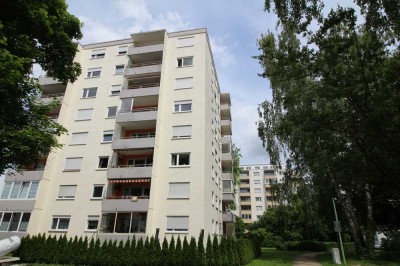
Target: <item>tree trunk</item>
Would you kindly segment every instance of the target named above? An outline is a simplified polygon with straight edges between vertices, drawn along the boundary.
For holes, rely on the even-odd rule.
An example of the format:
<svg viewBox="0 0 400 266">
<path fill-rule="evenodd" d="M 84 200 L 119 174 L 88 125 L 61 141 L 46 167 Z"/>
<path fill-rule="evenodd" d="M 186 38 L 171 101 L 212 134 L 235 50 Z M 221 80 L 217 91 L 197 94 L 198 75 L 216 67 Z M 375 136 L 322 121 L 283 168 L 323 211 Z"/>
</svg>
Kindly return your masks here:
<svg viewBox="0 0 400 266">
<path fill-rule="evenodd" d="M 375 222 L 373 216 L 372 198 L 371 193 L 371 188 L 369 184 L 365 184 L 365 191 L 367 210 L 367 225 L 365 234 L 365 238 L 367 253 L 367 255 L 371 255 L 373 253 L 374 247 L 375 238 L 376 230 Z"/>
</svg>

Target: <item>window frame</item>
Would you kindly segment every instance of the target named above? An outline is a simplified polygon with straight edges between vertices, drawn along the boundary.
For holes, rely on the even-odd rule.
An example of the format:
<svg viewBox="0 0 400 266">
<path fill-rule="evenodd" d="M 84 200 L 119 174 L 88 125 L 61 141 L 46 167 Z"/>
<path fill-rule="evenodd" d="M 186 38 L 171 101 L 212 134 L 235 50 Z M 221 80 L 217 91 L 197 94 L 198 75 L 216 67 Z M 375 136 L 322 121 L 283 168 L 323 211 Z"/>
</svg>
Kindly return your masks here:
<svg viewBox="0 0 400 266">
<path fill-rule="evenodd" d="M 110 156 L 99 156 L 99 159 L 97 168 L 98 170 L 102 169 L 100 170 L 108 169 L 109 167 L 110 160 Z M 100 163 L 102 162 L 102 159 L 107 159 L 107 166 L 105 167 L 99 167 L 104 164 Z"/>
<path fill-rule="evenodd" d="M 112 143 L 114 135 L 114 131 L 112 130 L 107 130 L 103 131 L 103 133 L 102 142 L 100 143 Z M 109 140 L 105 140 L 105 136 L 108 136 L 111 135 L 111 139 Z"/>
<path fill-rule="evenodd" d="M 101 59 L 105 57 L 105 55 L 106 49 L 95 49 L 97 50 L 92 50 L 92 54 L 90 59 Z"/>
<path fill-rule="evenodd" d="M 96 98 L 97 94 L 97 91 L 98 87 L 91 87 L 89 88 L 83 88 L 82 92 L 81 99 L 85 99 Z M 94 96 L 89 96 L 91 90 L 92 92 L 94 89 Z"/>
<path fill-rule="evenodd" d="M 115 66 L 114 75 L 122 75 L 124 73 L 125 65 L 123 64 L 119 65 L 117 65 Z"/>
<path fill-rule="evenodd" d="M 73 172 L 80 171 L 82 166 L 83 157 L 67 157 L 66 160 L 64 167 L 64 172 Z M 72 160 L 75 159 L 80 159 L 79 168 L 66 168 L 68 161 L 68 160 Z"/>
<path fill-rule="evenodd" d="M 189 232 L 190 224 L 189 216 L 187 215 L 171 215 L 166 217 L 166 225 L 165 232 L 168 233 L 187 233 Z M 167 228 L 169 227 L 169 221 L 168 223 L 169 218 L 172 218 L 177 220 L 178 218 L 187 219 L 187 223 L 187 224 L 186 228 L 181 228 L 183 229 L 177 228 Z M 180 223 L 186 222 L 186 221 L 180 221 Z M 171 221 L 170 221 L 171 224 L 173 222 Z"/>
<path fill-rule="evenodd" d="M 174 125 L 176 126 L 172 126 L 172 139 L 188 139 L 192 138 L 192 125 Z M 181 128 L 182 129 L 187 128 L 184 130 L 188 132 L 190 131 L 190 135 L 178 135 L 176 132 L 174 136 L 174 129 L 178 130 L 177 129 L 177 128 Z M 190 126 L 190 129 L 189 128 Z"/>
<path fill-rule="evenodd" d="M 118 110 L 118 106 L 109 106 L 107 110 L 107 114 L 106 118 L 115 118 L 117 116 Z M 110 110 L 114 110 L 115 108 L 115 114 L 114 116 L 110 116 Z M 112 108 L 114 109 L 111 109 Z"/>
<path fill-rule="evenodd" d="M 31 212 L 17 211 L 1 211 L 0 214 L 0 232 L 26 232 L 30 220 L 31 214 Z M 10 214 L 9 221 L 4 225 L 8 228 L 2 229 L 5 214 Z M 29 217 L 25 228 L 22 231 L 22 223 L 26 223 L 24 222 L 23 222 L 25 215 L 28 215 Z M 18 221 L 14 221 L 15 215 L 15 214 L 19 214 Z M 10 230 L 12 225 L 15 225 L 16 222 L 16 230 Z"/>
<path fill-rule="evenodd" d="M 57 200 L 74 200 L 76 196 L 77 186 L 78 185 L 60 185 L 59 187 L 59 191 L 57 195 Z M 67 187 L 74 188 L 72 187 L 76 188 L 74 190 L 74 194 L 72 195 L 60 196 L 60 193 L 63 187 L 65 188 Z"/>
<path fill-rule="evenodd" d="M 101 67 L 99 68 L 89 68 L 87 71 L 86 79 L 87 78 L 96 78 L 101 77 L 101 73 L 102 69 Z M 98 75 L 97 73 L 98 71 Z"/>
<path fill-rule="evenodd" d="M 129 47 L 128 45 L 122 45 L 124 46 L 119 46 L 117 51 L 117 55 L 119 56 L 126 55 L 128 51 Z M 124 49 L 125 48 L 127 49 Z"/>
<path fill-rule="evenodd" d="M 75 133 L 71 133 L 71 140 L 69 145 L 71 146 L 86 145 L 88 140 L 88 133 L 90 132 L 73 132 Z M 76 138 L 84 138 L 84 140 L 80 140 L 80 142 L 78 142 L 79 139 L 78 140 L 76 139 L 74 141 L 74 135 L 75 137 Z"/>
<path fill-rule="evenodd" d="M 175 113 L 185 113 L 192 112 L 193 110 L 193 104 L 192 100 L 188 100 L 184 101 L 176 101 L 174 102 L 173 111 Z M 190 103 L 190 110 L 182 110 L 182 106 L 185 105 L 189 105 Z"/>
<path fill-rule="evenodd" d="M 116 84 L 118 85 L 111 85 L 110 97 L 111 96 L 119 96 L 122 89 L 122 85 L 120 84 Z"/>
<path fill-rule="evenodd" d="M 87 231 L 94 232 L 98 230 L 100 223 L 100 216 L 98 215 L 88 215 L 85 231 Z M 97 225 L 95 229 L 93 229 L 89 228 L 89 222 L 92 221 L 97 221 Z"/>
<path fill-rule="evenodd" d="M 178 167 L 176 168 L 183 167 L 190 167 L 190 161 L 191 153 L 189 152 L 184 152 L 180 153 L 171 153 L 170 167 Z M 187 155 L 189 156 L 188 160 L 188 164 L 182 164 L 178 161 L 180 161 L 180 156 L 183 155 Z M 175 161 L 176 165 L 173 164 L 173 159 L 175 155 L 176 157 Z"/>
<path fill-rule="evenodd" d="M 194 85 L 193 87 L 194 78 L 193 75 L 192 77 L 188 77 L 176 78 L 175 81 L 175 86 L 174 90 L 180 90 L 189 89 L 193 89 Z M 178 83 L 185 81 L 183 80 L 190 80 L 192 81 L 188 83 L 191 83 L 189 87 L 189 84 L 188 86 L 184 85 L 186 86 L 183 86 Z M 178 86 L 179 85 L 181 86 Z"/>
<path fill-rule="evenodd" d="M 78 109 L 77 112 L 76 116 L 75 121 L 88 121 L 92 119 L 93 111 L 94 108 L 86 108 L 84 109 Z M 90 111 L 90 118 L 86 118 L 86 117 L 81 114 L 81 116 L 83 116 L 83 118 L 79 118 L 79 114 L 81 110 L 81 112 L 86 111 Z"/>
<path fill-rule="evenodd" d="M 94 183 L 93 188 L 92 194 L 90 199 L 93 200 L 98 200 L 103 198 L 104 196 L 105 189 L 104 191 L 105 185 L 103 184 L 95 184 Z M 96 188 L 100 188 L 100 187 L 102 188 L 101 192 L 101 196 L 97 197 L 95 197 L 95 190 Z"/>
<path fill-rule="evenodd" d="M 69 226 L 70 222 L 70 216 L 59 216 L 57 215 L 52 217 L 52 222 L 50 226 L 50 231 L 60 231 L 64 232 L 68 231 Z M 66 228 L 62 228 L 62 229 L 59 228 L 60 224 L 60 220 L 62 220 L 63 219 L 68 221 Z M 53 228 L 54 223 L 55 219 L 57 222 L 55 228 Z"/>
<path fill-rule="evenodd" d="M 192 67 L 194 64 L 194 56 L 187 56 L 183 57 L 178 57 L 177 60 L 177 68 L 179 68 Z M 191 64 L 188 64 L 187 60 L 189 59 L 191 60 Z"/>
<path fill-rule="evenodd" d="M 168 199 L 190 199 L 190 182 L 169 182 L 168 185 Z M 187 189 L 187 195 L 176 195 L 178 196 L 171 195 L 171 185 L 182 185 L 189 186 L 186 188 L 185 186 L 185 189 Z M 183 187 L 181 187 L 180 190 L 183 191 Z"/>
<path fill-rule="evenodd" d="M 194 46 L 194 36 L 184 36 L 186 37 L 177 38 L 177 48 L 189 47 Z M 183 44 L 178 41 L 183 40 L 187 40 L 190 39 L 193 41 L 190 43 L 183 43 Z"/>
</svg>

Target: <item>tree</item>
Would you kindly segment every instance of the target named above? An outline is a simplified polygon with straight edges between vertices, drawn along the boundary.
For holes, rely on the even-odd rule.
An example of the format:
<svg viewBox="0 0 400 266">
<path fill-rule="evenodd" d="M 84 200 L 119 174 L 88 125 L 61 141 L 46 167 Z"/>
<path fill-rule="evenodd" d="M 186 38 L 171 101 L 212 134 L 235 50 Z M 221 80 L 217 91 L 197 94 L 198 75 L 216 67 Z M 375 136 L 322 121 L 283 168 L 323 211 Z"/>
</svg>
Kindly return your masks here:
<svg viewBox="0 0 400 266">
<path fill-rule="evenodd" d="M 358 253 L 371 253 L 377 223 L 376 216 L 378 212 L 391 213 L 399 213 L 400 185 L 400 165 L 396 162 L 400 161 L 400 124 L 399 87 L 400 53 L 398 44 L 400 39 L 400 22 L 396 16 L 400 11 L 400 3 L 396 1 L 379 2 L 366 0 L 357 0 L 364 21 L 360 23 L 353 8 L 339 6 L 326 15 L 322 1 L 314 0 L 293 1 L 289 0 L 266 0 L 264 5 L 267 11 L 273 10 L 278 16 L 279 22 L 278 34 L 269 33 L 260 37 L 259 46 L 262 53 L 258 58 L 265 71 L 260 75 L 270 80 L 273 97 L 271 102 L 266 101 L 260 105 L 259 111 L 260 117 L 258 132 L 269 154 L 273 164 L 279 164 L 279 159 L 282 153 L 290 157 L 289 161 L 296 176 L 309 180 L 309 185 L 314 187 L 314 191 L 320 195 L 337 197 L 346 217 Z M 381 228 L 396 226 L 382 221 Z"/>
<path fill-rule="evenodd" d="M 80 20 L 67 12 L 67 6 L 64 0 L 54 0 L 48 1 L 42 0 L 34 1 L 23 0 L 19 1 L 1 1 L 0 18 L 0 72 L 0 124 L 0 172 L 2 173 L 5 169 L 23 167 L 35 161 L 42 155 L 46 155 L 55 147 L 60 147 L 56 138 L 67 131 L 62 127 L 45 115 L 58 103 L 47 105 L 39 104 L 36 100 L 41 91 L 36 79 L 30 77 L 32 67 L 36 62 L 46 71 L 48 76 L 58 79 L 63 83 L 72 82 L 80 75 L 81 69 L 78 63 L 73 62 L 77 48 L 74 41 L 82 37 Z"/>
</svg>

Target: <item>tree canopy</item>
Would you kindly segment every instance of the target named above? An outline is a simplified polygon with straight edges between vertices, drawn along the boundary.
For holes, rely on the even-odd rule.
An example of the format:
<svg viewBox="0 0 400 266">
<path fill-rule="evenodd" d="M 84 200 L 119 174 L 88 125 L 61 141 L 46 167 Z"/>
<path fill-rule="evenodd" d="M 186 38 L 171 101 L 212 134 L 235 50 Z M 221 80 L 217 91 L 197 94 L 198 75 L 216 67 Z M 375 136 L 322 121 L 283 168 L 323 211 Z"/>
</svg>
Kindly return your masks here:
<svg viewBox="0 0 400 266">
<path fill-rule="evenodd" d="M 261 76 L 270 79 L 273 100 L 263 102 L 259 109 L 260 118 L 258 132 L 271 158 L 272 164 L 278 164 L 282 153 L 288 156 L 297 175 L 309 178 L 315 193 L 337 197 L 349 224 L 358 251 L 373 249 L 373 239 L 377 224 L 380 230 L 400 226 L 394 219 L 378 219 L 378 217 L 388 217 L 390 213 L 399 213 L 400 199 L 400 116 L 399 80 L 400 60 L 399 42 L 400 38 L 400 3 L 396 1 L 378 1 L 358 0 L 354 2 L 360 7 L 360 14 L 351 7 L 338 6 L 326 13 L 323 2 L 318 0 L 265 0 L 265 9 L 269 11 L 273 10 L 278 16 L 279 21 L 276 34 L 269 32 L 259 38 L 259 48 L 263 53 L 257 57 L 264 70 Z"/>
<path fill-rule="evenodd" d="M 0 17 L 0 74 L 0 173 L 9 168 L 19 168 L 33 162 L 39 157 L 48 154 L 52 147 L 58 147 L 57 137 L 67 130 L 45 115 L 58 103 L 53 103 L 49 105 L 40 104 L 37 100 L 40 90 L 37 80 L 30 76 L 33 64 L 39 64 L 49 77 L 55 78 L 64 83 L 75 81 L 81 72 L 80 64 L 73 62 L 78 47 L 74 41 L 82 37 L 80 20 L 67 12 L 67 6 L 64 0 L 12 1 L 1 0 Z"/>
</svg>

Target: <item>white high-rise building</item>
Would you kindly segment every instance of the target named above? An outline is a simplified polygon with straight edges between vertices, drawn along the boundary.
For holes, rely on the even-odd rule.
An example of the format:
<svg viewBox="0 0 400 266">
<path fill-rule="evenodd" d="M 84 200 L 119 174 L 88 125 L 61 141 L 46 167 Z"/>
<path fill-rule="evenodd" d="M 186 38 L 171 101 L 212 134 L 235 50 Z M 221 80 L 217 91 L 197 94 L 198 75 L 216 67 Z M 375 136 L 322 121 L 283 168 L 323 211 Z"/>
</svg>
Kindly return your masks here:
<svg viewBox="0 0 400 266">
<path fill-rule="evenodd" d="M 275 184 L 281 180 L 282 176 L 282 171 L 277 169 L 275 166 L 267 164 L 257 164 L 253 165 L 241 165 L 240 183 L 239 188 L 240 206 L 239 210 L 244 223 L 252 223 L 259 220 L 259 219 L 267 209 L 275 204 L 272 197 L 271 190 L 271 185 Z"/>
<path fill-rule="evenodd" d="M 226 206 L 235 201 L 232 172 L 230 94 L 221 93 L 206 28 L 170 33 L 163 30 L 133 34 L 127 39 L 78 46 L 78 52 L 75 60 L 82 65 L 82 75 L 72 84 L 64 85 L 50 78 L 39 79 L 43 89 L 41 101 L 46 102 L 55 97 L 61 100 L 61 104 L 49 114 L 69 131 L 58 139 L 64 146 L 21 172 L 8 173 L 0 201 L 0 237 L 41 233 L 52 234 L 82 235 L 102 239 L 126 239 L 133 236 L 140 237 L 158 234 L 160 238 L 180 235 L 197 237 L 203 229 L 206 234 L 233 234 L 234 216 L 227 214 Z"/>
</svg>

